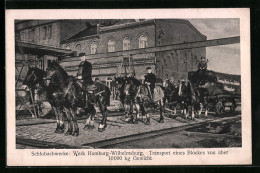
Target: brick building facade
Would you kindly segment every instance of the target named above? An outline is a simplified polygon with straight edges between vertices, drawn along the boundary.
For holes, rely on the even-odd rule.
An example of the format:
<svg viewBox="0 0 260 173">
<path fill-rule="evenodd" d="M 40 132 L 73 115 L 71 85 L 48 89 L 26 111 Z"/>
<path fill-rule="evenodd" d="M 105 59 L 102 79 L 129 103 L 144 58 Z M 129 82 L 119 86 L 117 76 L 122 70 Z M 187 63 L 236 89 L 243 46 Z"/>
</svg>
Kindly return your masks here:
<svg viewBox="0 0 260 173">
<path fill-rule="evenodd" d="M 71 51 L 66 51 L 61 48 L 60 43 L 62 40 L 70 38 L 73 35 L 77 33 L 86 27 L 84 20 L 15 20 L 15 31 L 16 37 L 20 43 L 24 54 L 22 57 L 21 51 L 16 41 L 15 63 L 16 61 L 16 78 L 20 72 L 22 67 L 22 63 L 24 59 L 27 60 L 30 66 L 36 66 L 46 71 L 49 62 L 53 59 L 58 59 L 58 57 L 63 55 Z M 24 66 L 20 77 L 22 80 L 27 71 L 27 66 Z"/>
<path fill-rule="evenodd" d="M 97 77 L 102 81 L 110 80 L 114 75 L 121 75 L 125 73 L 125 69 L 121 67 L 124 56 L 110 56 L 109 52 L 122 52 L 126 50 L 138 50 L 143 48 L 185 43 L 188 42 L 193 42 L 206 40 L 206 36 L 202 35 L 188 20 L 174 19 L 138 20 L 125 19 L 127 20 L 24 20 L 15 22 L 15 27 L 16 33 L 19 33 L 21 42 L 26 43 L 30 46 L 39 45 L 43 47 L 31 49 L 25 53 L 25 58 L 32 60 L 30 63 L 44 70 L 48 67 L 48 62 L 52 59 L 57 59 L 61 57 L 61 64 L 70 75 L 76 75 L 80 61 L 79 53 L 84 53 L 91 58 L 88 59 L 93 65 L 93 77 Z M 158 78 L 164 79 L 172 77 L 176 79 L 186 76 L 188 71 L 196 70 L 198 61 L 202 56 L 206 57 L 206 48 L 194 48 L 192 49 L 178 50 L 150 53 L 131 54 L 132 61 L 137 78 L 141 78 L 145 72 L 146 67 L 151 67 Z M 17 74 L 22 64 L 22 57 L 17 48 L 16 55 Z M 52 54 L 48 51 L 38 51 L 43 49 L 53 49 Z M 73 56 L 61 52 L 70 52 L 76 52 Z M 107 54 L 107 57 L 99 57 L 100 54 Z"/>
<path fill-rule="evenodd" d="M 68 39 L 61 42 L 61 47 L 65 49 L 70 49 L 78 53 L 86 53 L 86 55 L 96 54 L 97 58 L 90 58 L 89 61 L 94 65 L 93 76 L 98 77 L 103 81 L 112 76 L 122 73 L 121 64 L 123 57 L 124 56 L 118 57 L 109 56 L 109 52 L 117 52 L 131 49 L 132 50 L 150 47 L 160 46 L 190 42 L 202 41 L 206 40 L 206 36 L 202 35 L 189 21 L 177 19 L 160 19 L 156 20 L 121 20 L 109 26 L 103 26 L 98 23 L 95 25 L 90 25 L 85 29 Z M 156 74 L 158 78 L 164 79 L 173 77 L 176 79 L 186 76 L 188 71 L 196 70 L 198 61 L 202 56 L 206 56 L 206 48 L 193 48 L 195 49 L 190 49 L 169 51 L 150 53 L 135 54 L 131 56 L 137 78 L 140 78 L 145 72 L 146 67 L 150 66 Z M 69 57 L 64 59 L 63 59 L 61 63 L 71 75 L 75 75 L 77 71 L 77 66 L 80 62 L 80 57 Z M 99 54 L 104 54 L 107 53 L 107 57 L 98 58 Z"/>
</svg>

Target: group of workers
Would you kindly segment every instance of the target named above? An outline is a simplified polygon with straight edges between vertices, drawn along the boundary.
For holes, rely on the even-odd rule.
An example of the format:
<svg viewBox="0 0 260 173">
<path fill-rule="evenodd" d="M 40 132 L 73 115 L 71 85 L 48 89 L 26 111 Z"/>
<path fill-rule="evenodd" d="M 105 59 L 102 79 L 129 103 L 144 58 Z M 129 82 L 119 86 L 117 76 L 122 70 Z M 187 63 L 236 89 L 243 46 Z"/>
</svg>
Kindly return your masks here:
<svg viewBox="0 0 260 173">
<path fill-rule="evenodd" d="M 83 52 L 81 55 L 80 53 L 81 60 L 81 64 L 80 62 L 78 71 L 77 75 L 78 80 L 82 80 L 83 88 L 84 90 L 89 91 L 94 91 L 95 89 L 96 88 L 92 79 L 92 64 L 88 61 L 87 60 L 86 56 Z M 150 95 L 152 98 L 154 94 L 154 90 L 156 82 L 156 75 L 152 72 L 152 68 L 147 66 L 146 71 L 147 69 L 147 73 L 144 77 L 144 83 L 147 87 L 150 93 Z M 207 62 L 208 62 L 205 57 L 201 57 L 201 60 L 198 65 L 198 71 L 205 71 L 207 68 Z"/>
</svg>

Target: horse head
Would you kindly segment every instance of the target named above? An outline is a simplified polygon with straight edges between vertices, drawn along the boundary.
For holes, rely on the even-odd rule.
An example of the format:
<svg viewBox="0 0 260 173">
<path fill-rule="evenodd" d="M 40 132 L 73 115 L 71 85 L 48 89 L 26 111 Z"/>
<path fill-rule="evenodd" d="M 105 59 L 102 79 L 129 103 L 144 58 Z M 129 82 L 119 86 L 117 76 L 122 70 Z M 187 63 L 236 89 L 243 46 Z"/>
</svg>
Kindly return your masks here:
<svg viewBox="0 0 260 173">
<path fill-rule="evenodd" d="M 124 86 L 122 87 L 124 87 L 123 91 L 126 96 L 129 96 L 130 95 L 130 91 L 132 88 L 133 83 L 132 82 L 131 78 L 126 78 L 124 82 Z"/>
<path fill-rule="evenodd" d="M 59 83 L 57 84 L 65 83 L 69 78 L 68 74 L 66 72 L 56 61 L 52 61 L 49 65 L 49 66 L 46 71 L 47 75 L 45 76 L 47 77 L 43 79 L 46 81 L 46 85 L 49 86 L 52 82 L 52 84 Z"/>
<path fill-rule="evenodd" d="M 57 80 L 58 72 L 56 67 L 53 63 L 52 61 L 49 65 L 49 66 L 46 71 L 46 75 L 47 74 L 45 78 L 43 79 L 46 81 L 46 85 L 49 86 L 51 82 L 52 83 L 55 83 L 53 82 Z"/>
<path fill-rule="evenodd" d="M 195 95 L 194 94 L 194 90 L 190 81 L 188 80 L 184 80 L 180 82 L 179 87 L 179 92 L 178 92 L 180 96 L 182 95 L 189 96 Z"/>
<path fill-rule="evenodd" d="M 31 69 L 30 67 L 23 82 L 23 85 L 28 86 L 30 88 L 34 87 L 35 85 L 40 83 L 42 82 L 44 77 L 46 74 L 46 72 L 40 69 L 35 67 L 31 67 Z"/>
</svg>

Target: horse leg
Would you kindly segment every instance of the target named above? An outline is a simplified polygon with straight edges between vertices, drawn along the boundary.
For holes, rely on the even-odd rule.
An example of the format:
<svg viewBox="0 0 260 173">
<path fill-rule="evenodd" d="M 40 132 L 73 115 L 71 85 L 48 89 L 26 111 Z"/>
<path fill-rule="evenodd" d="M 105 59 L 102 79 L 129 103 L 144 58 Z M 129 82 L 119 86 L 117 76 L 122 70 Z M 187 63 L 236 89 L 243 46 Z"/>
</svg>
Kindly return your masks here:
<svg viewBox="0 0 260 173">
<path fill-rule="evenodd" d="M 191 118 L 193 121 L 195 117 L 194 110 L 194 105 L 191 105 L 191 110 L 192 114 Z"/>
<path fill-rule="evenodd" d="M 130 105 L 130 111 L 129 109 L 130 116 L 130 120 L 128 120 L 132 123 L 134 123 L 135 118 L 133 114 L 133 103 L 131 100 Z"/>
<path fill-rule="evenodd" d="M 177 105 L 175 105 L 174 108 L 174 115 L 178 114 L 177 113 Z"/>
<path fill-rule="evenodd" d="M 201 117 L 203 107 L 202 103 L 200 103 L 200 108 L 198 112 L 198 115 L 200 119 Z"/>
<path fill-rule="evenodd" d="M 208 114 L 208 106 L 206 104 L 205 109 L 205 118 L 207 118 Z"/>
<path fill-rule="evenodd" d="M 129 114 L 129 108 L 127 104 L 124 104 L 125 113 L 124 116 L 124 120 L 127 121 Z"/>
<path fill-rule="evenodd" d="M 90 116 L 90 120 L 88 128 L 89 129 L 91 130 L 94 129 L 94 119 L 93 121 L 95 114 L 96 116 L 96 111 L 94 105 L 91 105 L 91 111 Z"/>
<path fill-rule="evenodd" d="M 134 123 L 137 124 L 138 124 L 138 122 L 140 119 L 139 111 L 140 107 L 139 104 L 136 103 L 135 106 L 136 114 Z"/>
<path fill-rule="evenodd" d="M 52 108 L 54 111 L 56 118 L 57 126 L 54 133 L 58 133 L 58 132 L 60 128 L 59 113 L 58 115 L 57 108 L 53 106 Z"/>
<path fill-rule="evenodd" d="M 188 114 L 187 111 L 188 113 L 186 106 L 184 106 L 183 109 L 183 113 L 186 119 L 188 118 Z"/>
<path fill-rule="evenodd" d="M 180 104 L 181 110 L 181 111 L 180 115 L 183 116 L 184 115 L 185 117 L 185 113 L 186 114 L 184 110 L 185 110 L 184 103 L 182 103 Z"/>
<path fill-rule="evenodd" d="M 162 100 L 159 100 L 159 104 L 160 114 L 160 118 L 158 122 L 160 123 L 164 123 L 164 116 L 163 105 Z"/>
<path fill-rule="evenodd" d="M 145 124 L 148 125 L 150 125 L 150 117 L 145 106 L 144 105 L 143 103 L 142 105 L 144 113 L 145 117 L 146 115 L 146 120 Z"/>
<path fill-rule="evenodd" d="M 64 108 L 65 113 L 67 117 L 68 123 L 68 129 L 66 133 L 64 134 L 67 135 L 71 135 L 73 130 L 73 128 L 71 114 L 68 108 Z"/>
<path fill-rule="evenodd" d="M 64 126 L 65 128 L 64 123 L 64 119 L 63 112 L 60 106 L 59 108 L 58 106 L 57 110 L 59 122 L 60 128 L 59 126 L 58 133 L 63 133 L 64 131 Z"/>
<path fill-rule="evenodd" d="M 143 104 L 138 105 L 140 106 L 141 114 L 142 116 L 141 121 L 143 121 L 143 116 L 145 116 L 145 110 Z"/>
<path fill-rule="evenodd" d="M 83 130 L 84 128 L 84 130 L 88 129 L 91 119 L 91 114 L 89 110 L 89 108 L 85 109 L 85 112 L 87 116 Z"/>
<path fill-rule="evenodd" d="M 100 100 L 98 100 L 98 104 L 101 112 L 102 114 L 102 119 L 99 125 L 98 130 L 99 132 L 103 132 L 105 129 L 107 125 L 106 123 L 107 117 L 107 113 L 108 115 L 107 109 L 105 104 L 101 104 Z"/>
<path fill-rule="evenodd" d="M 72 121 L 74 125 L 74 133 L 73 131 L 72 136 L 79 136 L 79 130 L 77 121 L 76 112 L 76 108 L 74 105 L 71 109 L 70 107 L 71 117 L 72 115 Z"/>
</svg>

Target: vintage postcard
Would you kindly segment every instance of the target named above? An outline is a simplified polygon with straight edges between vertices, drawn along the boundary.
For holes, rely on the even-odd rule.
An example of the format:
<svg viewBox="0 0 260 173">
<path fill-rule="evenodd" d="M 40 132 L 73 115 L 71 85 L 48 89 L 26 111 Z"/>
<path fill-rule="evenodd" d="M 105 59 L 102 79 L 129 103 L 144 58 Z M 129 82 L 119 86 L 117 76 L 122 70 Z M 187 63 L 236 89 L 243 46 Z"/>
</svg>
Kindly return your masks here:
<svg viewBox="0 0 260 173">
<path fill-rule="evenodd" d="M 250 10 L 245 8 L 231 8 L 227 9 L 142 9 L 62 10 L 6 10 L 6 79 L 7 166 L 117 166 L 180 165 L 250 165 L 252 161 L 251 126 L 251 85 L 250 62 Z"/>
</svg>

